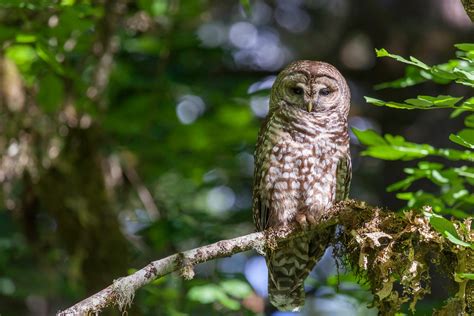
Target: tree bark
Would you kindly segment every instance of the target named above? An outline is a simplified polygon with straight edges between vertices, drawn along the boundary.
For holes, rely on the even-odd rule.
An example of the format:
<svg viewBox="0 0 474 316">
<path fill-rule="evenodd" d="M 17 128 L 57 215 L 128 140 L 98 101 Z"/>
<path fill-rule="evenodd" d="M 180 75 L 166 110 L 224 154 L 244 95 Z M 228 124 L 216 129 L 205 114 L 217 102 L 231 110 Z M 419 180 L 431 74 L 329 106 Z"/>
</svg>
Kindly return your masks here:
<svg viewBox="0 0 474 316">
<path fill-rule="evenodd" d="M 432 228 L 427 217 L 422 214 L 410 211 L 400 214 L 370 206 L 363 202 L 348 200 L 339 203 L 317 218 L 317 225 L 306 230 L 294 225 L 254 233 L 174 254 L 165 258 L 152 262 L 137 272 L 114 281 L 111 285 L 90 297 L 63 311 L 58 312 L 58 316 L 82 315 L 98 313 L 106 307 L 115 305 L 121 310 L 130 307 L 136 290 L 158 278 L 177 270 L 186 279 L 191 279 L 194 275 L 193 268 L 196 264 L 254 249 L 262 255 L 285 245 L 285 241 L 305 234 L 309 231 L 326 234 L 328 228 L 337 225 L 341 228 L 337 236 L 332 236 L 332 244 L 337 245 L 336 255 L 343 258 L 356 272 L 367 280 L 374 295 L 374 304 L 383 315 L 390 315 L 396 312 L 403 303 L 410 302 L 410 309 L 414 312 L 416 302 L 429 292 L 430 266 L 434 259 L 440 264 L 439 268 L 455 279 L 455 273 L 472 273 L 474 269 L 473 265 L 461 264 L 465 258 L 473 258 L 473 249 L 451 243 Z M 454 301 L 460 307 L 458 315 L 470 315 L 473 309 L 472 281 L 464 280 L 458 284 L 463 296 L 458 294 L 445 306 L 453 306 Z M 464 241 L 471 242 L 473 233 L 463 234 Z M 395 282 L 401 286 L 402 291 L 393 290 Z M 430 208 L 425 208 L 424 212 L 430 212 Z M 445 260 L 448 264 L 442 265 Z"/>
</svg>

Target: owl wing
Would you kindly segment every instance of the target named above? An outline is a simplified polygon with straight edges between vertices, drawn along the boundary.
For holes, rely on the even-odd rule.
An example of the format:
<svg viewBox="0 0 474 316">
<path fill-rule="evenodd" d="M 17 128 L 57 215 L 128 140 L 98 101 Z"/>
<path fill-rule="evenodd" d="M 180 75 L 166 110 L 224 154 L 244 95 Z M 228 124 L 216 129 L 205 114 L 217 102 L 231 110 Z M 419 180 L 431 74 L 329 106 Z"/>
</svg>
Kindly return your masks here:
<svg viewBox="0 0 474 316">
<path fill-rule="evenodd" d="M 336 183 L 335 202 L 347 199 L 348 195 L 349 195 L 350 185 L 352 174 L 352 168 L 350 155 L 347 150 L 342 156 L 338 162 L 336 173 Z"/>
<path fill-rule="evenodd" d="M 255 167 L 254 172 L 253 195 L 253 217 L 257 230 L 260 231 L 265 230 L 267 225 L 269 214 L 270 204 L 269 197 L 265 195 L 261 187 L 265 174 L 265 170 L 263 170 L 264 157 L 270 153 L 265 153 L 265 148 L 264 143 L 266 138 L 266 134 L 271 117 L 270 113 L 263 122 L 259 134 L 257 141 L 255 153 Z"/>
</svg>

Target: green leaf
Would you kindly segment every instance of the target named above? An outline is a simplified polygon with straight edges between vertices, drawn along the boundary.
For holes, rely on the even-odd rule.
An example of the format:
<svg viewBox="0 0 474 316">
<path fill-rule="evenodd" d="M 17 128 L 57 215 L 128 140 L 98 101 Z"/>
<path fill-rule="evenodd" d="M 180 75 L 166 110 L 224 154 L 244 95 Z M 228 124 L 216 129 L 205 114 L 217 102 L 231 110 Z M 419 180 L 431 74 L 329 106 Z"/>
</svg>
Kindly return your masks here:
<svg viewBox="0 0 474 316">
<path fill-rule="evenodd" d="M 416 58 L 412 56 L 409 56 L 410 60 L 413 64 L 414 65 L 423 69 L 428 70 L 430 67 L 426 64 Z"/>
<path fill-rule="evenodd" d="M 474 152 L 466 150 L 467 151 L 461 151 L 453 149 L 436 149 L 434 153 L 431 153 L 435 155 L 441 156 L 450 160 L 457 161 L 457 160 L 474 161 Z"/>
<path fill-rule="evenodd" d="M 431 174 L 431 178 L 433 179 L 435 183 L 440 184 L 444 184 L 449 183 L 449 179 L 448 179 L 441 174 L 438 170 L 432 170 Z"/>
<path fill-rule="evenodd" d="M 21 43 L 32 43 L 36 41 L 36 35 L 32 34 L 17 34 L 16 37 L 16 42 Z"/>
<path fill-rule="evenodd" d="M 455 44 L 454 46 L 459 49 L 466 52 L 470 51 L 474 51 L 474 43 L 458 43 L 460 44 Z"/>
<path fill-rule="evenodd" d="M 246 16 L 250 16 L 251 12 L 250 0 L 240 0 L 240 3 L 242 7 L 243 8 L 246 15 Z"/>
<path fill-rule="evenodd" d="M 426 100 L 422 99 L 408 99 L 404 101 L 411 105 L 413 105 L 417 107 L 429 107 L 433 104 L 432 103 Z"/>
<path fill-rule="evenodd" d="M 375 158 L 387 160 L 398 160 L 403 158 L 406 156 L 405 153 L 393 147 L 386 145 L 388 146 L 378 146 L 370 147 L 362 153 L 362 154 L 366 156 L 370 156 Z"/>
<path fill-rule="evenodd" d="M 464 121 L 464 124 L 468 127 L 474 128 L 474 114 L 470 114 L 472 115 L 467 116 Z"/>
<path fill-rule="evenodd" d="M 463 129 L 457 134 L 451 134 L 449 137 L 450 140 L 462 146 L 466 147 L 470 149 L 474 149 L 474 129 Z"/>
<path fill-rule="evenodd" d="M 231 310 L 240 310 L 240 303 L 237 301 L 231 298 L 225 293 L 223 288 L 214 284 L 206 284 L 208 285 L 197 286 L 193 286 L 188 293 L 188 298 L 192 300 L 197 301 L 203 304 L 215 303 L 217 302 L 227 308 Z"/>
<path fill-rule="evenodd" d="M 430 223 L 434 229 L 440 233 L 453 243 L 461 246 L 473 248 L 474 250 L 474 245 L 461 240 L 452 222 L 439 215 L 429 212 L 424 212 L 424 215 L 429 219 Z"/>
<path fill-rule="evenodd" d="M 474 44 L 468 43 L 466 44 L 458 44 L 458 48 L 465 51 L 459 59 L 450 60 L 446 63 L 432 66 L 431 67 L 419 60 L 413 57 L 405 58 L 401 56 L 393 54 L 384 49 L 376 50 L 377 57 L 389 57 L 408 65 L 405 75 L 400 79 L 390 82 L 380 84 L 375 87 L 376 89 L 387 88 L 387 87 L 398 88 L 414 85 L 425 81 L 430 80 L 440 84 L 446 84 L 453 81 L 457 83 L 469 86 L 474 88 L 474 73 L 471 65 L 474 58 L 474 51 L 470 50 Z M 385 106 L 397 107 L 399 104 L 392 102 L 386 102 Z"/>
<path fill-rule="evenodd" d="M 59 74 L 64 74 L 64 70 L 61 64 L 56 60 L 56 56 L 43 44 L 41 43 L 37 43 L 36 46 L 36 51 L 37 55 L 53 68 L 54 71 Z"/>
<path fill-rule="evenodd" d="M 243 299 L 249 296 L 252 292 L 252 290 L 250 286 L 245 282 L 241 280 L 237 279 L 228 279 L 230 280 L 225 280 L 220 283 L 220 285 L 226 293 L 234 297 L 241 299 Z"/>
<path fill-rule="evenodd" d="M 236 311 L 241 309 L 241 306 L 239 302 L 231 298 L 230 299 L 227 295 L 223 295 L 219 298 L 218 302 L 229 309 L 232 310 Z"/>
<path fill-rule="evenodd" d="M 212 284 L 206 284 L 208 285 L 196 286 L 192 287 L 189 291 L 187 295 L 189 299 L 199 302 L 203 304 L 207 304 L 217 302 L 220 296 L 225 295 L 220 287 L 216 285 Z"/>
<path fill-rule="evenodd" d="M 462 107 L 474 109 L 474 97 L 471 97 L 462 104 Z"/>
<path fill-rule="evenodd" d="M 70 6 L 74 5 L 75 1 L 76 0 L 61 0 L 61 1 L 60 5 L 63 6 Z"/>
<path fill-rule="evenodd" d="M 454 172 L 459 175 L 464 177 L 474 179 L 474 168 L 470 168 L 466 166 L 461 166 L 463 167 L 455 168 L 453 170 Z"/>
<path fill-rule="evenodd" d="M 468 103 L 464 103 L 460 105 L 456 105 L 463 97 L 454 97 L 445 95 L 441 95 L 434 97 L 433 96 L 419 95 L 416 99 L 412 98 L 405 100 L 404 103 L 389 101 L 388 102 L 381 100 L 369 97 L 365 97 L 365 100 L 369 103 L 379 106 L 385 106 L 400 109 L 423 109 L 444 108 L 448 108 L 468 110 L 474 110 L 474 108 Z"/>
<path fill-rule="evenodd" d="M 456 275 L 458 278 L 465 279 L 474 280 L 474 273 L 456 273 Z"/>
<path fill-rule="evenodd" d="M 424 214 L 429 220 L 434 229 L 443 235 L 445 235 L 446 232 L 453 236 L 454 236 L 459 239 L 459 237 L 453 223 L 445 218 L 439 215 L 425 211 Z"/>
<path fill-rule="evenodd" d="M 353 128 L 352 130 L 361 143 L 369 147 L 361 154 L 380 159 L 391 160 L 400 160 L 398 159 L 408 160 L 420 158 L 424 157 L 435 152 L 434 148 L 432 146 L 425 144 L 418 144 L 407 142 L 403 137 L 387 134 L 383 137 L 371 129 L 362 131 Z"/>
<path fill-rule="evenodd" d="M 10 59 L 16 63 L 19 67 L 24 67 L 28 68 L 37 58 L 37 55 L 35 51 L 31 46 L 27 45 L 12 45 L 6 49 L 6 51 L 5 55 Z"/>
<path fill-rule="evenodd" d="M 412 66 L 407 66 L 406 68 L 404 77 L 396 80 L 375 85 L 373 89 L 378 90 L 388 88 L 402 88 L 412 86 L 424 82 L 430 78 L 427 79 L 426 76 L 423 76 L 420 69 L 416 67 Z"/>
<path fill-rule="evenodd" d="M 399 181 L 394 183 L 388 186 L 386 189 L 387 192 L 391 192 L 401 190 L 406 190 L 412 183 L 418 179 L 419 178 L 411 176 Z"/>
<path fill-rule="evenodd" d="M 451 234 L 451 233 L 447 231 L 443 234 L 447 237 L 447 239 L 453 243 L 464 247 L 468 247 L 474 249 L 474 245 L 463 241 L 457 237 Z"/>
<path fill-rule="evenodd" d="M 400 193 L 397 193 L 396 196 L 398 199 L 403 200 L 407 200 L 407 201 L 412 199 L 414 196 L 413 192 L 404 192 Z"/>
<path fill-rule="evenodd" d="M 371 145 L 386 145 L 387 143 L 383 138 L 383 137 L 373 130 L 369 129 L 365 130 L 359 130 L 355 128 L 351 128 L 353 132 L 361 143 L 368 146 Z"/>
<path fill-rule="evenodd" d="M 393 54 L 390 54 L 386 49 L 382 48 L 383 49 L 375 49 L 377 58 L 378 57 L 389 57 L 406 64 L 412 65 L 418 67 L 422 69 L 429 70 L 430 68 L 429 66 L 415 58 L 411 56 L 410 55 L 410 60 L 408 60 L 401 56 Z"/>
<path fill-rule="evenodd" d="M 460 75 L 465 78 L 465 79 L 470 81 L 474 81 L 474 73 L 473 73 L 469 71 L 464 70 L 456 68 L 452 71 L 456 74 Z"/>
<path fill-rule="evenodd" d="M 383 101 L 378 99 L 366 96 L 364 96 L 364 100 L 365 99 L 367 103 L 369 103 L 379 106 L 384 106 L 386 102 Z"/>
<path fill-rule="evenodd" d="M 424 170 L 439 170 L 443 169 L 444 165 L 440 163 L 436 163 L 427 161 L 422 161 L 418 163 L 418 165 L 419 169 Z"/>
<path fill-rule="evenodd" d="M 64 90 L 63 81 L 59 79 L 56 75 L 50 73 L 44 77 L 39 81 L 39 91 L 37 95 L 37 99 L 41 107 L 44 111 L 49 113 L 57 111 L 60 107 L 64 97 Z"/>
<path fill-rule="evenodd" d="M 454 107 L 463 97 L 454 97 L 447 95 L 440 95 L 436 97 L 422 95 L 417 98 L 421 100 L 426 100 L 427 102 L 431 102 L 433 105 L 440 106 Z"/>
</svg>

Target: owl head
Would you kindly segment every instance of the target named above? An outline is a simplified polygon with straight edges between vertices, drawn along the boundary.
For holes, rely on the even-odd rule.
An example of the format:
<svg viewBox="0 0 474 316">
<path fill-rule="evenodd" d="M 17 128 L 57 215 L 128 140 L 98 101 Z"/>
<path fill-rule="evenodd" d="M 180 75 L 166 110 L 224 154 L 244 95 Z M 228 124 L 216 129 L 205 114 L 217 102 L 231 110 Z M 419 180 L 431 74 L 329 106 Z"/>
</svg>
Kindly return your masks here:
<svg viewBox="0 0 474 316">
<path fill-rule="evenodd" d="M 303 60 L 294 62 L 287 66 L 278 76 L 272 88 L 270 100 L 270 110 L 273 111 L 280 107 L 288 107 L 314 115 L 319 115 L 327 113 L 337 112 L 345 116 L 348 114 L 350 105 L 350 91 L 345 79 L 335 67 L 325 62 L 315 61 Z"/>
</svg>

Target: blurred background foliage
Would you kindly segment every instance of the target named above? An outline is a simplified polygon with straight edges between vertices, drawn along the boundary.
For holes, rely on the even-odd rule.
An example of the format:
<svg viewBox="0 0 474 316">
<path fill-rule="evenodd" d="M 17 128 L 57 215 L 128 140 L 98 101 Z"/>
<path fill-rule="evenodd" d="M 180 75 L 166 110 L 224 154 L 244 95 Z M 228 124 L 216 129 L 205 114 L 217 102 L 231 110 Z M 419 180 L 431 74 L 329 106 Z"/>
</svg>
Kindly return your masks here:
<svg viewBox="0 0 474 316">
<path fill-rule="evenodd" d="M 325 0 L 263 1 L 227 1 L 141 0 L 137 1 L 47 0 L 30 1 L 0 0 L 0 174 L 0 314 L 5 315 L 51 315 L 109 284 L 114 279 L 153 260 L 182 250 L 254 231 L 250 211 L 253 160 L 252 156 L 258 128 L 268 108 L 268 91 L 278 70 L 294 59 L 326 60 L 338 67 L 348 80 L 353 95 L 350 124 L 359 129 L 404 136 L 407 140 L 443 148 L 458 148 L 447 137 L 463 128 L 463 118 L 448 120 L 449 111 L 405 111 L 368 105 L 362 96 L 371 95 L 371 101 L 390 100 L 401 102 L 416 95 L 472 96 L 470 87 L 447 82 L 442 86 L 421 79 L 417 71 L 408 70 L 419 86 L 375 91 L 373 85 L 404 76 L 404 66 L 389 59 L 375 60 L 374 48 L 385 48 L 392 53 L 415 56 L 429 65 L 443 62 L 455 55 L 454 44 L 471 41 L 474 30 L 459 0 L 426 2 Z M 263 259 L 250 252 L 200 265 L 192 282 L 171 274 L 138 292 L 129 315 L 282 315 L 266 304 L 266 273 Z M 402 170 L 422 180 L 389 188 L 428 192 L 439 189 L 423 175 L 424 166 L 415 161 L 383 161 L 359 155 L 364 147 L 352 136 L 353 180 L 351 196 L 393 209 L 400 209 L 406 204 L 384 188 L 405 178 Z M 348 273 L 337 277 L 334 260 L 327 254 L 308 279 L 308 299 L 303 315 L 353 315 L 375 313 L 366 309 L 371 295 Z M 433 295 L 417 305 L 420 316 L 442 303 L 447 291 L 442 277 L 433 280 Z M 455 208 L 462 217 L 470 210 Z"/>
</svg>

